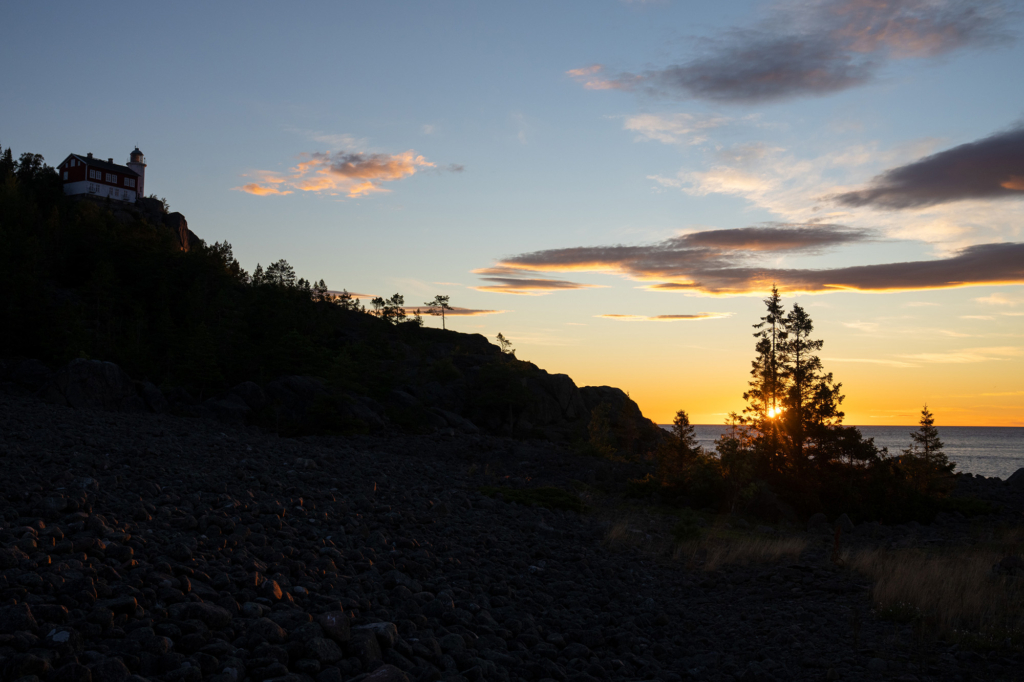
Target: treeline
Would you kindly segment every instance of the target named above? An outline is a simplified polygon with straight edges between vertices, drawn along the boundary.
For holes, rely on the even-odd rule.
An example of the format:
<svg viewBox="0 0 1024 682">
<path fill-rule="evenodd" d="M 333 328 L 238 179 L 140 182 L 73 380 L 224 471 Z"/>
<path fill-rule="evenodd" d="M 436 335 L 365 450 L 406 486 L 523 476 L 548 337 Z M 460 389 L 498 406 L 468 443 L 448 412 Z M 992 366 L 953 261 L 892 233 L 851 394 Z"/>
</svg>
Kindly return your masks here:
<svg viewBox="0 0 1024 682">
<path fill-rule="evenodd" d="M 284 259 L 248 274 L 234 257 L 230 243 L 201 244 L 183 253 L 172 232 L 115 202 L 80 201 L 65 196 L 58 175 L 38 154 L 23 154 L 16 160 L 10 149 L 0 148 L 0 356 L 33 357 L 54 365 L 82 356 L 118 362 L 131 376 L 165 387 L 184 387 L 198 399 L 249 379 L 260 383 L 286 373 L 322 376 L 337 385 L 368 394 L 387 388 L 386 365 L 400 360 L 391 338 L 410 339 L 402 329 L 423 324 L 418 315 L 407 316 L 402 295 L 374 300 L 369 311 L 348 293 L 331 294 L 323 280 L 315 282 L 299 277 Z"/>
<path fill-rule="evenodd" d="M 908 448 L 896 454 L 879 448 L 855 427 L 844 425 L 842 385 L 825 369 L 818 354 L 824 341 L 814 338 L 813 320 L 798 303 L 787 312 L 776 288 L 765 302 L 766 313 L 755 325 L 755 352 L 748 389 L 744 394 L 747 405 L 741 414 L 731 414 L 729 430 L 716 441 L 717 454 L 700 449 L 686 411 L 678 411 L 670 437 L 654 455 L 658 472 L 637 485 L 642 492 L 657 491 L 663 498 L 697 507 L 715 507 L 776 518 L 791 511 L 803 516 L 823 511 L 836 515 L 846 512 L 862 520 L 929 520 L 939 509 L 971 511 L 972 507 L 949 499 L 955 465 L 947 460 L 927 406 L 922 412 L 921 423 Z"/>
</svg>

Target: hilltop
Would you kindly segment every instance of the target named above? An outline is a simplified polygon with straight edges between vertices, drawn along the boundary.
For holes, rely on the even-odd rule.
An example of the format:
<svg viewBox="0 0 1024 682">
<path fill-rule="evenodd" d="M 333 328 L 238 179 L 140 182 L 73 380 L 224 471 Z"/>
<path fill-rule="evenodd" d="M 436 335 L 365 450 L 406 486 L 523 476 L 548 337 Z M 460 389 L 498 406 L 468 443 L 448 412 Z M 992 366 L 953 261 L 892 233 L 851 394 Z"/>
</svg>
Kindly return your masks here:
<svg viewBox="0 0 1024 682">
<path fill-rule="evenodd" d="M 385 428 L 418 434 L 448 429 L 568 441 L 587 440 L 595 409 L 603 439 L 624 452 L 646 452 L 663 434 L 621 390 L 608 387 L 579 387 L 565 374 L 551 374 L 500 349 L 481 336 L 429 328 L 388 315 L 371 315 L 350 297 L 328 294 L 326 283 L 299 278 L 283 259 L 249 274 L 238 264 L 228 243 L 208 244 L 191 231 L 183 214 L 169 211 L 166 201 L 143 197 L 136 204 L 64 197 L 52 171 L 33 156 L 0 181 L 0 359 L 0 378 L 9 388 L 73 407 L 157 411 L 259 426 L 282 434 L 374 432 Z"/>
</svg>

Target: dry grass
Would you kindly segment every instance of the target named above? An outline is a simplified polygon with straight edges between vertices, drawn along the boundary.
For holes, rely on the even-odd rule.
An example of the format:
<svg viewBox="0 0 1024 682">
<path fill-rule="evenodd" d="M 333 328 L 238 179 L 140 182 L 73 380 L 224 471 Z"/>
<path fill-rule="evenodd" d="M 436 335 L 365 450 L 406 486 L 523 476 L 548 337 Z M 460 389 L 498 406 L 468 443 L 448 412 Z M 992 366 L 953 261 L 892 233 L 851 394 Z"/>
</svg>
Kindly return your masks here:
<svg viewBox="0 0 1024 682">
<path fill-rule="evenodd" d="M 905 622 L 914 622 L 948 638 L 974 644 L 995 646 L 1009 643 L 1019 647 L 1024 641 L 1024 578 L 993 574 L 993 567 L 1008 553 L 1005 547 L 983 544 L 935 552 L 916 550 L 869 550 L 851 554 L 847 560 L 849 566 L 875 580 L 872 597 L 876 609 L 882 617 Z"/>
<path fill-rule="evenodd" d="M 680 541 L 679 524 L 672 518 L 635 514 L 620 518 L 610 525 L 605 539 L 610 548 L 627 546 L 684 563 L 688 568 L 706 571 L 713 571 L 727 565 L 744 565 L 752 563 L 774 563 L 787 558 L 796 559 L 808 545 L 805 537 L 757 534 L 726 528 L 724 522 L 711 524 Z"/>
<path fill-rule="evenodd" d="M 726 565 L 738 565 L 775 563 L 785 559 L 797 559 L 807 546 L 806 538 L 790 536 L 749 536 L 719 535 L 712 532 L 698 540 L 678 545 L 674 553 L 677 559 L 685 560 L 687 564 L 699 567 L 706 571 L 712 571 Z"/>
</svg>

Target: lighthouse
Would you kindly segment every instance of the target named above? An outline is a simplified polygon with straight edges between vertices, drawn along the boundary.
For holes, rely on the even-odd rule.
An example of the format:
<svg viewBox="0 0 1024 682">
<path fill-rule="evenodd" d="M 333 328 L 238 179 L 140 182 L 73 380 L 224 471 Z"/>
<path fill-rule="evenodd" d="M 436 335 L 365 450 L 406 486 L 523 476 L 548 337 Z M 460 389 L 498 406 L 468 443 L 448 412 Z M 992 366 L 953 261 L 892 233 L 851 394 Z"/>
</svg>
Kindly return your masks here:
<svg viewBox="0 0 1024 682">
<path fill-rule="evenodd" d="M 145 171 L 147 165 L 143 154 L 136 145 L 134 150 L 130 153 L 130 157 L 126 166 L 138 174 L 136 192 L 138 197 L 145 197 L 144 189 Z"/>
</svg>

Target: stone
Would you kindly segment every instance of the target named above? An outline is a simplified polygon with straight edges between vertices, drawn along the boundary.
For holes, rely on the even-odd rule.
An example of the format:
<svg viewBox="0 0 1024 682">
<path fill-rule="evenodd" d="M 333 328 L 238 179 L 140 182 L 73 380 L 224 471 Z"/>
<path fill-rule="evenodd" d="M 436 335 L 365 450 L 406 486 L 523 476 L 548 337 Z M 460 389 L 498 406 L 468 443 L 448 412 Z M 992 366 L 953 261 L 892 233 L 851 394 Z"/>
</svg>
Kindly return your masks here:
<svg viewBox="0 0 1024 682">
<path fill-rule="evenodd" d="M 328 667 L 322 667 L 321 672 L 316 677 L 316 682 L 343 682 L 344 680 L 340 669 L 334 666 L 330 666 Z"/>
<path fill-rule="evenodd" d="M 168 610 L 171 617 L 176 620 L 199 620 L 212 629 L 221 629 L 229 625 L 231 621 L 231 614 L 224 608 L 205 602 L 190 602 L 181 604 L 173 604 Z"/>
<path fill-rule="evenodd" d="M 330 611 L 317 615 L 317 622 L 321 627 L 326 637 L 340 644 L 343 644 L 349 641 L 351 634 L 350 620 L 346 613 L 342 611 Z"/>
<path fill-rule="evenodd" d="M 807 528 L 809 532 L 818 533 L 828 532 L 830 529 L 827 516 L 822 513 L 813 514 L 808 521 Z"/>
<path fill-rule="evenodd" d="M 329 639 L 322 637 L 314 637 L 305 643 L 305 650 L 308 657 L 322 663 L 334 663 L 344 658 L 343 653 L 337 643 Z"/>
<path fill-rule="evenodd" d="M 382 655 L 378 641 L 374 633 L 368 630 L 353 630 L 352 635 L 346 646 L 346 654 L 359 658 L 363 665 L 367 666 L 372 662 L 381 660 Z"/>
<path fill-rule="evenodd" d="M 21 562 L 29 559 L 29 556 L 21 549 L 17 547 L 0 548 L 0 571 L 17 567 Z"/>
<path fill-rule="evenodd" d="M 386 622 L 377 622 L 354 627 L 353 631 L 367 630 L 371 632 L 376 636 L 379 645 L 382 650 L 393 646 L 398 636 L 397 628 L 394 623 Z"/>
<path fill-rule="evenodd" d="M 885 672 L 887 668 L 887 662 L 883 659 L 875 657 L 870 659 L 867 664 L 868 671 L 875 674 L 879 674 Z"/>
<path fill-rule="evenodd" d="M 129 670 L 119 658 L 113 657 L 109 657 L 91 667 L 93 682 L 126 682 L 131 674 Z"/>
<path fill-rule="evenodd" d="M 384 664 L 365 677 L 363 682 L 409 682 L 408 676 L 400 669 L 392 665 Z"/>
<path fill-rule="evenodd" d="M 78 409 L 86 409 L 125 412 L 147 411 L 146 402 L 139 395 L 136 386 L 124 370 L 114 363 L 78 358 L 56 372 L 39 394 L 44 400 Z"/>
<path fill-rule="evenodd" d="M 834 527 L 840 530 L 844 534 L 848 534 L 854 532 L 855 528 L 854 524 L 847 514 L 844 513 L 838 517 L 834 525 Z"/>
<path fill-rule="evenodd" d="M 30 607 L 25 603 L 0 607 L 0 633 L 13 633 L 19 631 L 30 631 L 35 630 L 37 624 Z"/>
<path fill-rule="evenodd" d="M 76 662 L 72 662 L 64 665 L 56 669 L 49 677 L 49 682 L 92 682 L 92 673 L 89 668 Z"/>
<path fill-rule="evenodd" d="M 249 632 L 272 644 L 279 644 L 284 642 L 287 637 L 286 631 L 273 621 L 268 618 L 263 617 L 256 620 L 249 628 Z"/>
</svg>

